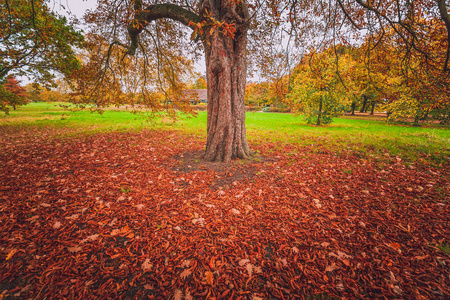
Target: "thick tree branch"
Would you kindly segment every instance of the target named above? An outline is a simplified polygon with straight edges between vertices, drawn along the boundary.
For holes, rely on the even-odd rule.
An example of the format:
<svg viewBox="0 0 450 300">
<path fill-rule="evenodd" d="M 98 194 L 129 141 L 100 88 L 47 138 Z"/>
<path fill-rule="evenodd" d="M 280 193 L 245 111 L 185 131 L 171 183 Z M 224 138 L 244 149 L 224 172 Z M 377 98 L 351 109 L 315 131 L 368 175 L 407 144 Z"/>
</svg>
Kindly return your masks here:
<svg viewBox="0 0 450 300">
<path fill-rule="evenodd" d="M 354 21 L 349 15 L 342 2 L 340 1 L 342 0 L 338 0 L 338 3 L 345 16 L 351 23 L 351 24 L 359 30 L 361 30 L 361 29 Z"/>
<path fill-rule="evenodd" d="M 194 27 L 189 25 L 191 22 L 195 23 L 199 23 L 201 20 L 198 15 L 179 6 L 171 4 L 158 4 L 154 5 L 150 5 L 145 9 L 136 13 L 134 21 L 129 24 L 127 29 L 130 37 L 131 41 L 128 52 L 129 54 L 133 55 L 138 47 L 138 39 L 139 35 L 148 24 L 153 21 L 160 19 L 166 18 L 178 21 L 184 25 L 188 26 L 192 28 Z"/>
</svg>

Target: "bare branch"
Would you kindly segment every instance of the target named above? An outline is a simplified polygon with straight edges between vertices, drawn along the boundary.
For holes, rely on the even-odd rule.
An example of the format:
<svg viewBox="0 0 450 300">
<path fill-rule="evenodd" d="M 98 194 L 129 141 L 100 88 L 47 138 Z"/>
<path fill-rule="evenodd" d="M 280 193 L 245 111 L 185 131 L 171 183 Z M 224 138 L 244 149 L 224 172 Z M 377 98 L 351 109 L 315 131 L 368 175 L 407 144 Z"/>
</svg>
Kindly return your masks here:
<svg viewBox="0 0 450 300">
<path fill-rule="evenodd" d="M 361 27 L 357 25 L 349 15 L 343 4 L 341 0 L 337 0 L 342 10 L 345 15 L 345 16 L 351 23 L 351 24 L 359 30 L 361 30 Z"/>
<path fill-rule="evenodd" d="M 201 21 L 198 15 L 179 6 L 171 4 L 157 4 L 155 5 L 151 5 L 145 9 L 141 11 L 137 11 L 134 21 L 129 24 L 127 29 L 131 40 L 128 53 L 133 55 L 138 47 L 138 39 L 139 35 L 148 24 L 153 21 L 160 19 L 166 18 L 174 20 L 179 22 L 186 26 L 190 26 L 193 30 L 193 25 L 188 25 L 192 23 L 198 23 Z"/>
</svg>

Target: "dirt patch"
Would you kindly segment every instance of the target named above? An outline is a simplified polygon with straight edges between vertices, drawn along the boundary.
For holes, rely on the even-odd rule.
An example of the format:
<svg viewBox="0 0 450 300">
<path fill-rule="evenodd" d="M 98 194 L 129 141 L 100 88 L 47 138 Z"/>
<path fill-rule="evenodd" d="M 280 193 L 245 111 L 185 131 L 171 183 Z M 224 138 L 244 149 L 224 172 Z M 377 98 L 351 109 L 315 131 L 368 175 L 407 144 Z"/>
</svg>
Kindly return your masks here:
<svg viewBox="0 0 450 300">
<path fill-rule="evenodd" d="M 350 113 L 346 113 L 345 112 L 344 117 L 348 118 L 357 119 L 362 119 L 360 120 L 368 119 L 372 120 L 383 121 L 387 119 L 387 114 L 385 113 L 376 113 L 373 115 L 372 115 L 369 113 L 363 113 L 355 112 L 354 116 Z"/>
<path fill-rule="evenodd" d="M 190 173 L 196 171 L 204 171 L 206 172 L 211 171 L 217 174 L 213 176 L 217 179 L 210 183 L 212 188 L 227 188 L 236 183 L 242 180 L 248 179 L 251 180 L 255 175 L 258 169 L 252 164 L 264 162 L 270 160 L 259 155 L 256 155 L 249 159 L 241 159 L 233 160 L 229 163 L 213 162 L 205 161 L 203 158 L 204 150 L 197 150 L 195 151 L 190 151 L 184 152 L 173 157 L 178 163 L 176 166 L 172 167 L 172 170 L 184 173 Z"/>
</svg>

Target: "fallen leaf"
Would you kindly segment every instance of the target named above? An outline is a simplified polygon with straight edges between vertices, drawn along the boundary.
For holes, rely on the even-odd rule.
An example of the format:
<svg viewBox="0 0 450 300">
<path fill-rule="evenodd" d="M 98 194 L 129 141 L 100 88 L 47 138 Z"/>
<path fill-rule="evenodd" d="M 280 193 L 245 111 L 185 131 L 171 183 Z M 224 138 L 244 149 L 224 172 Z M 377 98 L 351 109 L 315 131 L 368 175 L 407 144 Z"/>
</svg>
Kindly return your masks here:
<svg viewBox="0 0 450 300">
<path fill-rule="evenodd" d="M 184 279 L 191 275 L 193 273 L 188 269 L 184 269 L 183 272 L 180 273 L 180 277 L 183 279 Z"/>
<path fill-rule="evenodd" d="M 211 285 L 212 287 L 213 283 L 213 273 L 209 271 L 206 271 L 205 273 L 205 277 L 207 284 Z"/>
<path fill-rule="evenodd" d="M 320 200 L 318 199 L 313 199 L 312 201 L 315 203 L 316 207 L 320 209 L 322 206 L 322 204 L 320 204 Z"/>
<path fill-rule="evenodd" d="M 93 234 L 95 235 L 91 235 L 87 237 L 88 238 L 82 240 L 81 243 L 85 243 L 87 242 L 96 240 L 99 236 L 99 234 Z"/>
<path fill-rule="evenodd" d="M 13 256 L 17 251 L 17 249 L 13 249 L 7 254 L 9 255 L 7 255 L 5 260 L 8 260 L 12 258 Z"/>
<path fill-rule="evenodd" d="M 182 269 L 183 268 L 189 267 L 192 261 L 190 260 L 184 260 L 182 264 L 181 265 Z"/>
<path fill-rule="evenodd" d="M 72 247 L 67 247 L 68 251 L 72 253 L 78 252 L 82 250 L 83 249 L 79 246 L 76 246 Z"/>
<path fill-rule="evenodd" d="M 177 289 L 176 291 L 175 289 L 174 296 L 174 300 L 182 300 L 182 291 Z"/>
<path fill-rule="evenodd" d="M 354 257 L 350 255 L 348 255 L 345 253 L 341 251 L 337 251 L 337 254 L 333 253 L 335 252 L 330 252 L 328 255 L 332 257 L 335 257 L 341 260 L 346 259 L 350 259 Z"/>
<path fill-rule="evenodd" d="M 189 290 L 187 293 L 186 291 L 185 300 L 193 300 L 193 298 L 190 293 Z"/>
<path fill-rule="evenodd" d="M 74 220 L 78 218 L 80 216 L 77 214 L 73 214 L 73 215 L 66 217 L 65 218 L 69 220 Z"/>
<path fill-rule="evenodd" d="M 322 241 L 321 246 L 325 248 L 329 246 L 331 244 L 327 242 L 323 242 Z"/>
<path fill-rule="evenodd" d="M 350 261 L 345 259 L 341 259 L 342 262 L 347 266 L 351 266 L 351 265 Z"/>
<path fill-rule="evenodd" d="M 141 266 L 142 270 L 145 272 L 149 271 L 153 266 L 153 264 L 151 263 L 149 258 L 145 259 L 145 260 Z"/>
<path fill-rule="evenodd" d="M 416 256 L 414 257 L 418 260 L 423 260 L 427 258 L 428 256 L 429 255 L 425 255 L 421 256 Z"/>
<path fill-rule="evenodd" d="M 279 259 L 279 260 L 285 268 L 288 264 L 286 258 L 281 258 L 283 259 Z"/>
<path fill-rule="evenodd" d="M 394 294 L 395 293 L 399 295 L 403 293 L 403 290 L 397 285 L 393 287 Z"/>
<path fill-rule="evenodd" d="M 53 229 L 57 229 L 61 228 L 62 224 L 58 221 L 56 221 L 53 226 Z"/>
<path fill-rule="evenodd" d="M 113 218 L 113 220 L 111 220 L 108 224 L 109 228 L 110 227 L 114 226 L 118 219 L 117 218 Z"/>
<path fill-rule="evenodd" d="M 333 272 L 335 270 L 339 269 L 338 265 L 337 267 L 336 264 L 332 263 L 331 265 L 326 267 L 325 271 L 328 272 Z"/>
<path fill-rule="evenodd" d="M 242 259 L 238 262 L 241 267 L 250 262 L 250 260 L 248 259 Z"/>
<path fill-rule="evenodd" d="M 237 215 L 240 214 L 240 211 L 234 208 L 232 208 L 231 211 L 232 213 Z"/>
<path fill-rule="evenodd" d="M 248 263 L 247 265 L 246 263 L 246 269 L 248 273 L 249 277 L 250 277 L 252 276 L 253 268 L 252 264 Z"/>
</svg>

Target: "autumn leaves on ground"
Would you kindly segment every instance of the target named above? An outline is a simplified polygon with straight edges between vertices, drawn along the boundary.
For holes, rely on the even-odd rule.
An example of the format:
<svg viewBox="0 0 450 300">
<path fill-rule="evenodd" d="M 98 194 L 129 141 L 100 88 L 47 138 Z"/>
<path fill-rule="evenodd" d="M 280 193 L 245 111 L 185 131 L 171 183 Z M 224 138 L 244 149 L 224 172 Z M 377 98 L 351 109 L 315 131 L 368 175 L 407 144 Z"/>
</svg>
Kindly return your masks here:
<svg viewBox="0 0 450 300">
<path fill-rule="evenodd" d="M 259 152 L 253 161 L 235 161 L 230 165 L 205 164 L 199 157 L 205 143 L 204 138 L 180 131 L 146 130 L 138 132 L 114 132 L 89 135 L 68 135 L 69 128 L 2 126 L 1 131 L 1 154 L 0 255 L 0 299 L 115 299 L 339 299 L 388 298 L 411 299 L 444 299 L 450 297 L 449 258 L 450 217 L 448 205 L 450 181 L 448 165 L 429 167 L 419 163 L 405 164 L 401 158 L 387 154 L 381 158 L 355 156 L 351 151 L 339 153 L 319 145 L 303 146 L 290 143 L 252 142 L 252 150 Z"/>
</svg>

